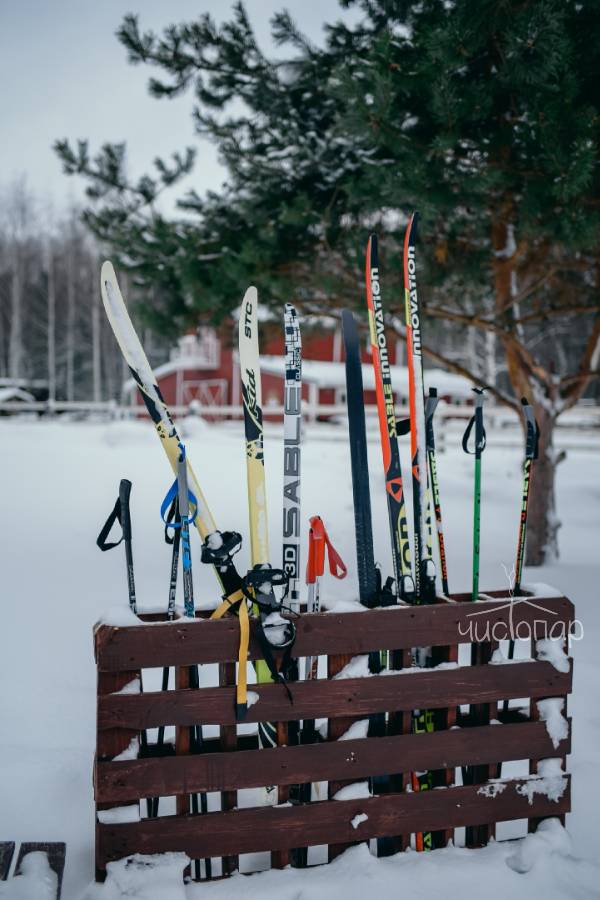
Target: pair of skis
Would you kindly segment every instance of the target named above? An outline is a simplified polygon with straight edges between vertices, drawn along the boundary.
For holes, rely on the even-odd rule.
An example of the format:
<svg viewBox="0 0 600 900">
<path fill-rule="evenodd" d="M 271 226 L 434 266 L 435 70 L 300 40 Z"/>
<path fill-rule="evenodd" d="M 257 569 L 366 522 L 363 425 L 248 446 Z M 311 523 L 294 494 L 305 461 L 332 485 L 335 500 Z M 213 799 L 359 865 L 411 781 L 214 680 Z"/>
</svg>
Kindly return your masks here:
<svg viewBox="0 0 600 900">
<path fill-rule="evenodd" d="M 188 457 L 184 462 L 188 485 L 196 500 L 195 525 L 202 540 L 202 560 L 212 565 L 225 600 L 215 615 L 231 610 L 239 612 L 241 634 L 236 701 L 237 720 L 243 720 L 247 706 L 246 681 L 247 621 L 246 603 L 251 602 L 257 611 L 259 623 L 258 634 L 265 659 L 257 663 L 258 681 L 275 680 L 285 681 L 285 673 L 275 665 L 272 647 L 284 648 L 284 666 L 291 667 L 290 651 L 295 634 L 294 624 L 280 616 L 280 604 L 275 596 L 275 588 L 286 586 L 287 577 L 282 570 L 273 570 L 269 564 L 268 531 L 263 451 L 262 412 L 257 325 L 257 297 L 255 288 L 250 288 L 245 294 L 240 321 L 240 362 L 243 383 L 250 521 L 252 569 L 243 579 L 237 571 L 233 557 L 242 542 L 239 533 L 219 531 Z M 181 453 L 181 441 L 128 313 L 111 262 L 104 262 L 101 274 L 101 289 L 104 307 L 118 343 L 142 397 L 173 470 L 177 474 Z M 260 723 L 259 740 L 261 747 L 274 746 L 277 741 L 276 724 Z"/>
<path fill-rule="evenodd" d="M 407 229 L 404 250 L 405 297 L 408 356 L 414 528 L 414 570 L 411 566 L 411 554 L 397 434 L 405 429 L 405 425 L 396 421 L 389 355 L 387 347 L 376 235 L 370 236 L 366 258 L 366 289 L 372 357 L 374 372 L 394 575 L 382 587 L 382 579 L 375 565 L 372 534 L 361 361 L 357 330 L 353 315 L 345 310 L 342 315 L 343 334 L 346 353 L 346 372 L 359 591 L 359 600 L 366 606 L 371 607 L 398 602 L 418 603 L 435 601 L 435 569 L 433 561 L 432 532 L 428 485 L 428 473 L 432 483 L 444 587 L 447 593 L 447 578 L 433 432 L 433 419 L 437 398 L 434 391 L 425 406 L 421 349 L 420 312 L 416 287 L 415 245 L 416 219 L 413 215 Z M 434 730 L 433 714 L 425 709 L 413 713 L 414 732 Z M 413 790 L 424 790 L 434 786 L 433 773 L 412 773 Z M 441 842 L 436 834 L 416 834 L 416 848 L 421 851 Z M 374 735 L 385 729 L 385 721 L 373 716 L 369 734 Z M 385 662 L 378 654 L 370 654 L 371 671 L 378 671 Z M 424 648 L 414 653 L 420 663 L 426 662 L 431 653 Z M 387 853 L 386 842 L 379 840 L 378 855 Z M 372 782 L 374 792 L 386 788 L 383 783 Z M 395 595 L 390 584 L 395 584 Z"/>
</svg>

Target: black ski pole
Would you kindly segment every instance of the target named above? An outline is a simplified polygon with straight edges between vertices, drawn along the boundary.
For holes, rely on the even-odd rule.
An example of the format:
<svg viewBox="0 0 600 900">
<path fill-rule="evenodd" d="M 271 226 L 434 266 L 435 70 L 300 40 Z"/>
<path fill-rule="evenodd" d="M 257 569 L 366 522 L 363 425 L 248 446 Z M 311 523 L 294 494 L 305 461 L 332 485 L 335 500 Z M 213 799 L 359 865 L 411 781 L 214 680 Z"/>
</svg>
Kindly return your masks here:
<svg viewBox="0 0 600 900">
<path fill-rule="evenodd" d="M 179 561 L 180 535 L 180 523 L 178 503 L 178 498 L 174 497 L 165 520 L 165 542 L 172 545 L 172 551 L 169 590 L 168 603 L 168 620 L 173 621 L 175 613 L 176 591 Z M 161 725 L 158 730 L 158 734 L 156 747 L 159 756 L 164 745 L 165 726 Z M 167 666 L 163 668 L 161 690 L 167 692 L 169 680 L 170 670 Z M 153 802 L 152 813 L 153 817 L 158 817 L 159 797 L 154 797 Z M 169 527 L 173 527 L 173 537 L 169 536 Z"/>
<path fill-rule="evenodd" d="M 132 533 L 130 509 L 130 499 L 132 484 L 128 479 L 121 479 L 119 486 L 119 494 L 114 506 L 99 534 L 96 543 L 100 550 L 104 552 L 124 543 L 126 563 L 129 605 L 132 612 L 137 615 L 137 607 L 132 548 Z M 115 522 L 119 522 L 122 530 L 121 538 L 117 541 L 109 542 L 107 538 Z M 143 756 L 147 751 L 148 744 L 146 731 L 142 730 L 140 734 L 140 741 Z M 152 816 L 153 798 L 146 798 L 147 816 Z M 140 674 L 140 692 L 142 689 L 141 672 Z"/>
<path fill-rule="evenodd" d="M 437 463 L 433 422 L 434 413 L 438 403 L 437 388 L 430 387 L 425 403 L 426 435 L 426 447 L 431 485 L 432 498 L 436 522 L 443 592 L 448 597 L 449 589 L 445 548 L 442 520 L 439 484 L 437 473 Z"/>
<path fill-rule="evenodd" d="M 180 543 L 183 573 L 184 615 L 191 618 L 195 616 L 193 589 L 191 551 L 190 546 L 190 524 L 194 517 L 190 521 L 189 497 L 186 454 L 184 446 L 180 444 L 180 455 L 177 466 L 177 490 L 180 524 Z M 203 742 L 202 729 L 201 725 L 195 725 L 190 727 L 190 752 L 197 753 L 202 752 Z M 191 795 L 192 814 L 197 815 L 200 811 L 205 815 L 208 809 L 206 792 L 200 792 L 200 807 L 197 792 Z M 199 688 L 198 665 L 191 665 L 189 669 L 189 680 L 190 688 L 195 689 Z M 211 861 L 208 857 L 205 861 L 205 870 L 207 880 L 212 877 Z M 201 879 L 200 860 L 194 860 L 196 881 Z"/>
<path fill-rule="evenodd" d="M 522 573 L 524 558 L 527 524 L 532 475 L 533 461 L 538 458 L 539 446 L 539 427 L 535 418 L 533 410 L 527 399 L 523 396 L 521 400 L 523 414 L 525 421 L 526 437 L 525 456 L 523 464 L 523 480 L 515 569 L 515 576 L 513 590 L 513 596 L 520 596 L 522 592 L 521 587 Z M 508 657 L 511 661 L 514 657 L 515 641 L 514 637 L 510 639 Z M 508 700 L 504 700 L 504 713 L 508 710 Z"/>
</svg>

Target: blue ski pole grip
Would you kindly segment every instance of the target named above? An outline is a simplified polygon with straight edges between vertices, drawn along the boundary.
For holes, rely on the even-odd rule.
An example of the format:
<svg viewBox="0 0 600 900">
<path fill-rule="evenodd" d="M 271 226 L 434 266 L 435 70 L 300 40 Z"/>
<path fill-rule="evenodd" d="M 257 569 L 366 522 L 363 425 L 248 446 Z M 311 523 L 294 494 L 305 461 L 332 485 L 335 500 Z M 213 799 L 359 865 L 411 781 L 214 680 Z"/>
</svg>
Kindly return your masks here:
<svg viewBox="0 0 600 900">
<path fill-rule="evenodd" d="M 161 519 L 164 523 L 166 528 L 171 528 L 176 529 L 181 527 L 179 521 L 168 521 L 168 513 L 173 501 L 178 495 L 178 483 L 176 479 L 169 489 L 162 502 L 160 510 Z M 188 489 L 188 496 L 190 504 L 193 508 L 193 513 L 187 520 L 190 525 L 194 523 L 197 516 L 198 508 L 198 502 L 196 497 L 192 491 Z"/>
<path fill-rule="evenodd" d="M 195 522 L 198 510 L 198 502 L 196 497 L 188 487 L 188 502 L 193 508 L 193 512 L 191 516 L 186 516 L 187 523 L 191 525 Z M 186 460 L 186 452 L 185 445 L 181 441 L 178 445 L 180 450 L 179 463 L 184 463 Z M 177 478 L 173 486 L 175 489 L 175 493 L 177 493 Z"/>
</svg>

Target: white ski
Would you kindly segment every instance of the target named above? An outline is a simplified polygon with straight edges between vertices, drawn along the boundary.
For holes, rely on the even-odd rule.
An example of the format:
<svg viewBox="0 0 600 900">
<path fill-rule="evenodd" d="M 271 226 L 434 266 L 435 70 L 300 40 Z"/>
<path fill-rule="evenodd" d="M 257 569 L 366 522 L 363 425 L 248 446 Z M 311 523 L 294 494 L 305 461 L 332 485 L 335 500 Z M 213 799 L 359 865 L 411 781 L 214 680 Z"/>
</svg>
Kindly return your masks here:
<svg viewBox="0 0 600 900">
<path fill-rule="evenodd" d="M 302 384 L 301 375 L 301 335 L 296 309 L 290 304 L 286 304 L 284 316 L 285 348 L 284 438 L 283 528 L 282 568 L 289 578 L 289 600 L 291 608 L 295 611 L 300 611 L 300 540 L 301 518 L 301 423 Z"/>
</svg>

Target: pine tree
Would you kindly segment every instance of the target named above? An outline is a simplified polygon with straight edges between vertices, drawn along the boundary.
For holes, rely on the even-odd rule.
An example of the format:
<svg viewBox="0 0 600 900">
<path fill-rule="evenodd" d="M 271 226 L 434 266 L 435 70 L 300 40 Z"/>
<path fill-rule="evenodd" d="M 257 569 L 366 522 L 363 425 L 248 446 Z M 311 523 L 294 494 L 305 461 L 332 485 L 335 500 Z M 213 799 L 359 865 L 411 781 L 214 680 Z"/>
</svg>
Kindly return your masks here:
<svg viewBox="0 0 600 900">
<path fill-rule="evenodd" d="M 150 65 L 160 74 L 150 79 L 150 92 L 161 98 L 193 91 L 196 130 L 216 141 L 229 176 L 225 190 L 202 197 L 189 193 L 179 205 L 194 217 L 169 222 L 156 209 L 157 196 L 193 168 L 193 150 L 175 154 L 171 163 L 156 160 L 155 173 L 132 183 L 125 176 L 125 147 L 107 146 L 92 160 L 86 142 L 56 144 L 67 171 L 87 176 L 90 196 L 103 204 L 86 212 L 87 223 L 133 270 L 139 283 L 156 283 L 162 302 L 152 312 L 155 325 L 163 330 L 191 318 L 225 316 L 239 301 L 240 286 L 258 277 L 265 296 L 278 305 L 292 296 L 309 311 L 360 299 L 361 258 L 366 230 L 375 226 L 380 233 L 391 307 L 392 283 L 400 285 L 400 242 L 407 213 L 415 206 L 422 212 L 425 315 L 465 333 L 474 328 L 494 336 L 506 359 L 508 378 L 487 388 L 502 402 L 515 407 L 521 393 L 531 397 L 543 432 L 531 510 L 528 562 L 539 563 L 556 547 L 553 432 L 558 415 L 576 402 L 597 372 L 599 352 L 600 208 L 599 144 L 600 16 L 597 2 L 482 0 L 346 0 L 341 5 L 359 7 L 363 14 L 357 25 L 339 21 L 327 27 L 325 47 L 312 46 L 286 12 L 273 17 L 273 34 L 288 56 L 271 60 L 260 49 L 243 5 L 235 5 L 232 19 L 219 29 L 207 14 L 194 22 L 169 27 L 160 35 L 142 31 L 135 16 L 126 17 L 118 33 L 132 62 Z M 466 375 L 466 367 L 429 348 L 431 356 Z M 569 358 L 561 357 L 569 333 Z"/>
</svg>

